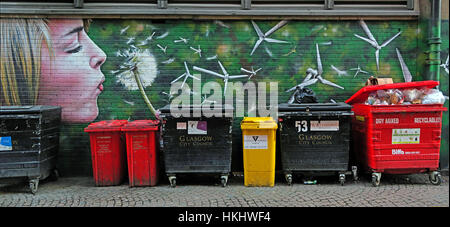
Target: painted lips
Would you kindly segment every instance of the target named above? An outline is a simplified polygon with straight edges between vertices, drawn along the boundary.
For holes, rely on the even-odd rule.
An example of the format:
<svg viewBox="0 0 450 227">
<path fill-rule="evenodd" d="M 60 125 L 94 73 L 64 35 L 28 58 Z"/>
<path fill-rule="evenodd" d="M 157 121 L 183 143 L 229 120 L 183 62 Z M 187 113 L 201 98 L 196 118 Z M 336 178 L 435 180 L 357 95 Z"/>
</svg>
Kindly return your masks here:
<svg viewBox="0 0 450 227">
<path fill-rule="evenodd" d="M 99 83 L 98 88 L 100 91 L 103 91 L 103 86 L 104 85 L 100 84 Z"/>
<path fill-rule="evenodd" d="M 102 79 L 98 86 L 97 87 L 100 91 L 101 92 L 104 90 L 103 83 L 105 80 L 103 77 Z"/>
</svg>

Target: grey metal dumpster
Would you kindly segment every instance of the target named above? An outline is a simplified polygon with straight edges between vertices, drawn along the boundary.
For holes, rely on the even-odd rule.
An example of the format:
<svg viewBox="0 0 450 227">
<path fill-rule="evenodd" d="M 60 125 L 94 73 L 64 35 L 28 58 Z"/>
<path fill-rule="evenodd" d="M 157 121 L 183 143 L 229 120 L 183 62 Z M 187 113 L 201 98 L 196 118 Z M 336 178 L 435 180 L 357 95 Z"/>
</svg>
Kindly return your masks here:
<svg viewBox="0 0 450 227">
<path fill-rule="evenodd" d="M 353 113 L 351 110 L 351 106 L 345 103 L 312 103 L 298 104 L 295 103 L 291 104 L 280 104 L 278 108 L 279 114 L 279 130 L 282 166 L 288 184 L 292 184 L 292 173 L 297 172 L 303 175 L 326 175 L 338 173 L 340 184 L 344 184 L 346 174 L 353 174 L 356 179 L 356 169 L 352 166 L 352 172 L 348 172 L 349 160 L 351 117 Z"/>
<path fill-rule="evenodd" d="M 189 174 L 194 173 L 217 174 L 221 176 L 221 185 L 225 187 L 228 180 L 228 176 L 231 171 L 232 139 L 232 128 L 233 117 L 225 117 L 224 114 L 227 110 L 232 112 L 233 107 L 229 105 L 222 105 L 219 111 L 222 113 L 222 117 L 192 117 L 176 117 L 171 114 L 169 104 L 161 109 L 162 129 L 163 153 L 165 171 L 172 187 L 176 186 L 176 174 Z M 192 105 L 187 107 L 192 114 L 197 109 L 203 107 L 200 105 Z"/>
<path fill-rule="evenodd" d="M 20 178 L 24 178 L 28 180 L 30 189 L 33 194 L 37 192 L 39 180 L 45 179 L 50 176 L 57 178 L 56 161 L 57 154 L 59 147 L 59 132 L 61 117 L 61 108 L 57 106 L 0 106 L 0 180 L 9 181 Z"/>
</svg>

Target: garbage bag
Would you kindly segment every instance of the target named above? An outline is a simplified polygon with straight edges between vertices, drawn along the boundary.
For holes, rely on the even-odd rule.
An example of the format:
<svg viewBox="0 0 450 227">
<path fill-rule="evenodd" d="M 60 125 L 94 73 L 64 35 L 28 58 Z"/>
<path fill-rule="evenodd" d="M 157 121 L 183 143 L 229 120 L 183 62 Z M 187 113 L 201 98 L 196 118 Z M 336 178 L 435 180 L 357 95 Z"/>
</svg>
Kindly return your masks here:
<svg viewBox="0 0 450 227">
<path fill-rule="evenodd" d="M 424 95 L 422 99 L 422 104 L 442 104 L 445 102 L 445 98 L 441 91 L 440 91 L 436 89 L 431 89 L 425 92 L 424 91 Z"/>
<path fill-rule="evenodd" d="M 422 91 L 418 89 L 412 88 L 414 89 L 407 89 L 403 90 L 404 100 L 405 102 L 414 103 L 419 103 L 419 99 L 420 100 L 422 95 Z"/>
<path fill-rule="evenodd" d="M 297 88 L 291 97 L 288 103 L 290 104 L 295 103 L 301 104 L 304 103 L 318 103 L 317 98 L 315 93 L 312 89 L 308 88 L 299 88 L 301 87 Z"/>
</svg>

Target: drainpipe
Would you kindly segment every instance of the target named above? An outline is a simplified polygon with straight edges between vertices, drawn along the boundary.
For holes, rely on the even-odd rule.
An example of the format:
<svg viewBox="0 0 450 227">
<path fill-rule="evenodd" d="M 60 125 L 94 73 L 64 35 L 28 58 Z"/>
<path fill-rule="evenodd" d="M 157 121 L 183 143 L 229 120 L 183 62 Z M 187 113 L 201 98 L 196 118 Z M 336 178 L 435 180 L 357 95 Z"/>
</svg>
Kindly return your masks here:
<svg viewBox="0 0 450 227">
<path fill-rule="evenodd" d="M 429 79 L 434 79 L 439 82 L 440 78 L 440 65 L 441 61 L 440 56 L 440 46 L 442 42 L 441 37 L 441 0 L 431 0 L 431 11 L 430 30 L 428 42 L 429 48 L 429 57 L 428 61 L 429 69 L 429 76 L 428 74 Z"/>
</svg>

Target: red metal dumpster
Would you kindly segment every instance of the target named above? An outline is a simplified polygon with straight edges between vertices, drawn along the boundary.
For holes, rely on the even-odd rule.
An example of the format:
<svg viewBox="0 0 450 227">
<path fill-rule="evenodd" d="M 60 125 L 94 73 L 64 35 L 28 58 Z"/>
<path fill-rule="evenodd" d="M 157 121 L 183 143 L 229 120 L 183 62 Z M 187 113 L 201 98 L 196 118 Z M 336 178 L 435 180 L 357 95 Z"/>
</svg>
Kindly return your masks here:
<svg viewBox="0 0 450 227">
<path fill-rule="evenodd" d="M 89 133 L 92 159 L 93 175 L 96 186 L 109 186 L 121 184 L 126 173 L 125 144 L 122 137 L 121 131 L 121 127 L 127 123 L 127 120 L 108 120 L 106 121 L 102 121 L 90 124 L 84 131 Z"/>
<path fill-rule="evenodd" d="M 130 187 L 139 186 L 153 186 L 157 184 L 159 176 L 159 164 L 158 166 L 159 158 L 159 121 L 149 120 L 137 120 L 127 124 L 126 126 L 122 127 L 122 131 L 126 133 L 127 155 L 128 165 L 129 185 Z"/>
<path fill-rule="evenodd" d="M 362 88 L 349 99 L 345 102 L 353 106 L 354 115 L 352 118 L 352 133 L 353 147 L 357 160 L 363 169 L 372 174 L 372 184 L 377 187 L 380 183 L 381 173 L 392 174 L 409 174 L 426 172 L 430 174 L 430 182 L 437 185 L 441 183 L 441 177 L 439 171 L 439 159 L 442 119 L 442 112 L 448 110 L 441 104 L 419 104 L 397 105 L 368 105 L 364 103 L 370 93 L 379 90 L 395 89 L 428 88 L 432 88 L 440 84 L 435 81 L 423 81 L 419 82 L 398 83 L 382 85 L 368 86 Z"/>
</svg>

